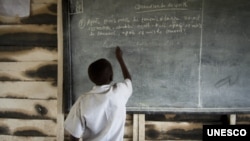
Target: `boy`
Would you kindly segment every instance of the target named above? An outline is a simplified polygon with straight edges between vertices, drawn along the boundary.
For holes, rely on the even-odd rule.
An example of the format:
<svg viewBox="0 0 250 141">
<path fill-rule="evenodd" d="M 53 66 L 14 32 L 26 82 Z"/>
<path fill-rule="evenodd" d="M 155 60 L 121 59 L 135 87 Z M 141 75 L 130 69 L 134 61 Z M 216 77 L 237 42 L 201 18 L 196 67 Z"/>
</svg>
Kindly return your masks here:
<svg viewBox="0 0 250 141">
<path fill-rule="evenodd" d="M 89 66 L 88 70 L 88 74 L 90 79 L 95 85 L 92 90 L 80 96 L 74 104 L 71 109 L 65 121 L 65 129 L 70 133 L 71 137 L 75 140 L 79 140 L 80 137 L 84 141 L 122 141 L 123 139 L 125 122 L 126 118 L 126 104 L 129 98 L 132 94 L 132 85 L 131 76 L 123 59 L 122 54 L 120 47 L 116 47 L 116 57 L 118 61 L 121 68 L 124 79 L 124 81 L 113 85 L 111 83 L 113 79 L 113 74 L 112 67 L 109 61 L 105 59 L 99 59 L 94 62 Z"/>
</svg>

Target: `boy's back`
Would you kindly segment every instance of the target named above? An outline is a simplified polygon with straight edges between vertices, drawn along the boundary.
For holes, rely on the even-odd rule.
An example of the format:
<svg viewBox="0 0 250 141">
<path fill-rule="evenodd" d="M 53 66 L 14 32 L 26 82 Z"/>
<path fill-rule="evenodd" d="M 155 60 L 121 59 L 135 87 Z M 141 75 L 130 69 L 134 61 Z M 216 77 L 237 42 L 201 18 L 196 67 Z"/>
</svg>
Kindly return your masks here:
<svg viewBox="0 0 250 141">
<path fill-rule="evenodd" d="M 80 119 L 76 118 L 75 121 L 70 120 L 68 125 L 66 119 L 66 129 L 75 128 L 75 124 L 79 124 L 77 130 L 71 132 L 76 136 L 80 136 L 83 132 L 83 140 L 90 141 L 119 141 L 123 140 L 125 120 L 126 116 L 126 104 L 128 100 L 132 93 L 132 85 L 130 80 L 126 79 L 123 83 L 118 83 L 114 85 L 110 85 L 96 86 L 89 92 L 79 97 L 77 101 L 72 110 L 76 110 L 76 113 L 79 112 Z M 80 122 L 84 122 L 87 124 L 86 127 L 81 126 Z M 73 117 L 74 119 L 73 115 L 68 115 Z M 80 120 L 82 121 L 76 121 Z M 72 118 L 67 118 L 70 119 Z"/>
<path fill-rule="evenodd" d="M 65 129 L 72 135 L 77 138 L 81 137 L 85 141 L 121 141 L 123 140 L 125 120 L 126 116 L 126 104 L 129 98 L 132 94 L 132 84 L 130 75 L 128 72 L 121 56 L 121 51 L 117 47 L 116 53 L 119 64 L 120 63 L 123 73 L 124 77 L 124 81 L 119 83 L 115 83 L 114 85 L 109 84 L 99 85 L 94 86 L 93 89 L 79 97 L 71 109 L 70 112 L 65 121 Z"/>
</svg>

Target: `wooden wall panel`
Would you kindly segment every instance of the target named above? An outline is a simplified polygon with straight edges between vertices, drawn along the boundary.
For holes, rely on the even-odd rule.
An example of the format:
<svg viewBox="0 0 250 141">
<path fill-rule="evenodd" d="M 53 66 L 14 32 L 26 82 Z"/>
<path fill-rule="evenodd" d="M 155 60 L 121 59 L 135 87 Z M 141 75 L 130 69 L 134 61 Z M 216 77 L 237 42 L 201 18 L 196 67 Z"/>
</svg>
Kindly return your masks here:
<svg viewBox="0 0 250 141">
<path fill-rule="evenodd" d="M 52 49 L 48 47 L 47 48 L 45 47 L 11 47 L 8 46 L 4 47 L 0 47 L 0 62 L 25 62 L 30 61 L 34 62 L 41 61 L 47 62 L 48 61 L 57 61 L 57 50 Z"/>
<path fill-rule="evenodd" d="M 30 10 L 30 16 L 26 17 L 16 17 L 0 16 L 0 25 L 7 24 L 12 24 L 10 25 L 19 24 L 55 24 L 56 26 L 57 22 L 57 5 L 56 1 L 45 1 L 39 0 L 41 1 L 34 1 L 31 3 Z"/>
<path fill-rule="evenodd" d="M 123 141 L 133 141 L 133 139 L 128 138 L 124 138 Z"/>
<path fill-rule="evenodd" d="M 1 141 L 56 141 L 56 137 L 44 137 L 28 136 L 25 137 L 21 136 L 16 136 L 4 135 L 0 135 L 0 137 Z"/>
<path fill-rule="evenodd" d="M 5 129 L 4 132 L 5 135 L 24 136 L 36 136 L 51 137 L 55 137 L 56 135 L 56 122 L 55 122 L 51 120 L 36 120 L 30 119 L 26 120 L 22 119 L 10 119 L 0 118 L 0 127 L 1 129 Z"/>
<path fill-rule="evenodd" d="M 146 114 L 145 117 L 145 140 L 149 141 L 152 140 L 179 140 L 186 141 L 184 140 L 194 141 L 198 140 L 201 141 L 202 139 L 202 131 L 203 125 L 212 125 L 210 124 L 216 125 L 220 124 L 219 125 L 224 123 L 224 118 L 228 116 L 224 115 L 218 114 L 211 115 L 213 114 L 188 114 L 182 113 L 184 114 Z"/>
<path fill-rule="evenodd" d="M 58 0 L 31 0 L 31 3 L 52 3 L 57 4 Z"/>
<path fill-rule="evenodd" d="M 125 128 L 124 135 L 124 139 L 131 140 L 132 140 L 133 136 L 133 120 L 132 115 L 128 114 L 127 113 L 126 119 Z"/>
<path fill-rule="evenodd" d="M 57 99 L 57 86 L 56 88 L 53 84 L 54 82 L 46 82 L 41 81 L 35 82 L 29 82 L 23 81 L 25 82 L 19 81 L 21 82 L 16 81 L 12 82 L 8 81 L 6 82 L 0 81 L 0 98 L 10 98 L 29 99 Z"/>
<path fill-rule="evenodd" d="M 30 16 L 26 17 L 9 17 L 1 15 L 0 18 L 0 140 L 3 141 L 56 141 L 58 132 L 58 123 L 57 119 L 58 115 L 58 98 L 57 75 L 58 68 L 57 35 L 57 0 L 31 0 L 31 6 Z"/>
<path fill-rule="evenodd" d="M 177 140 L 182 139 L 182 140 L 186 139 L 193 140 L 197 140 L 202 139 L 202 123 L 198 123 L 182 122 L 146 122 L 145 126 L 145 130 L 146 140 L 150 139 L 159 140 Z"/>
<path fill-rule="evenodd" d="M 237 114 L 236 117 L 236 124 L 243 124 L 250 125 L 250 114 Z"/>
<path fill-rule="evenodd" d="M 45 24 L 37 25 L 34 24 L 30 25 L 0 25 L 0 40 L 1 46 L 55 46 L 53 47 L 57 46 L 57 44 L 56 25 L 43 25 Z"/>
<path fill-rule="evenodd" d="M 29 119 L 50 119 L 55 121 L 57 116 L 57 100 L 42 100 L 26 99 L 22 99 L 0 98 L 0 104 L 1 102 L 0 109 L 0 118 L 10 118 Z"/>
<path fill-rule="evenodd" d="M 0 81 L 7 81 L 4 79 L 9 78 L 10 78 L 10 80 L 28 81 L 35 80 L 41 80 L 56 81 L 57 79 L 57 62 L 0 62 Z"/>
<path fill-rule="evenodd" d="M 28 33 L 26 34 L 31 33 L 29 34 L 33 33 L 37 33 L 38 35 L 38 33 L 49 34 L 56 34 L 57 30 L 56 32 L 56 25 L 44 25 L 30 24 L 28 25 L 0 25 L 0 35 L 11 34 L 24 33 Z M 17 42 L 12 44 L 17 45 L 20 43 Z M 3 45 L 3 42 L 1 42 L 1 45 Z M 24 39 L 26 38 L 28 37 L 24 37 Z M 41 39 L 42 41 L 42 38 Z"/>
</svg>

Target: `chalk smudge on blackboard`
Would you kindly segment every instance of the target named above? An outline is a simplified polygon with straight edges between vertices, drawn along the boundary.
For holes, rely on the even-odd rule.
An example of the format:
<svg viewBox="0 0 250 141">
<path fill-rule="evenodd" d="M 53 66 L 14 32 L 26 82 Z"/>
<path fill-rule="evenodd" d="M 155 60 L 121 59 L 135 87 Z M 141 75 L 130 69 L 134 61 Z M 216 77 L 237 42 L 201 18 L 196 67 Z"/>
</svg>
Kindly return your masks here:
<svg viewBox="0 0 250 141">
<path fill-rule="evenodd" d="M 238 81 L 239 77 L 238 73 L 237 75 L 234 76 L 230 75 L 216 82 L 215 85 L 216 88 L 220 88 L 221 87 L 228 84 L 228 86 L 232 86 L 233 85 Z"/>
</svg>

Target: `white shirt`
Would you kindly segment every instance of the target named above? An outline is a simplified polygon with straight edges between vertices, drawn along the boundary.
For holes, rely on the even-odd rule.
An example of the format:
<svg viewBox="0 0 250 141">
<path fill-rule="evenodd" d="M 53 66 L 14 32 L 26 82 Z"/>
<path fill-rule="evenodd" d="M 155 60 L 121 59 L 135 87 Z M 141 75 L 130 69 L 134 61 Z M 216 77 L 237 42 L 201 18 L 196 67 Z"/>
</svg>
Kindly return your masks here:
<svg viewBox="0 0 250 141">
<path fill-rule="evenodd" d="M 64 124 L 67 131 L 72 135 L 78 138 L 82 137 L 83 141 L 122 141 L 124 134 L 124 129 L 126 117 L 126 104 L 129 98 L 132 94 L 132 83 L 130 79 L 126 79 L 121 83 L 117 83 L 113 85 L 94 86 L 92 90 L 87 93 L 80 96 L 72 107 L 66 119 Z"/>
</svg>

